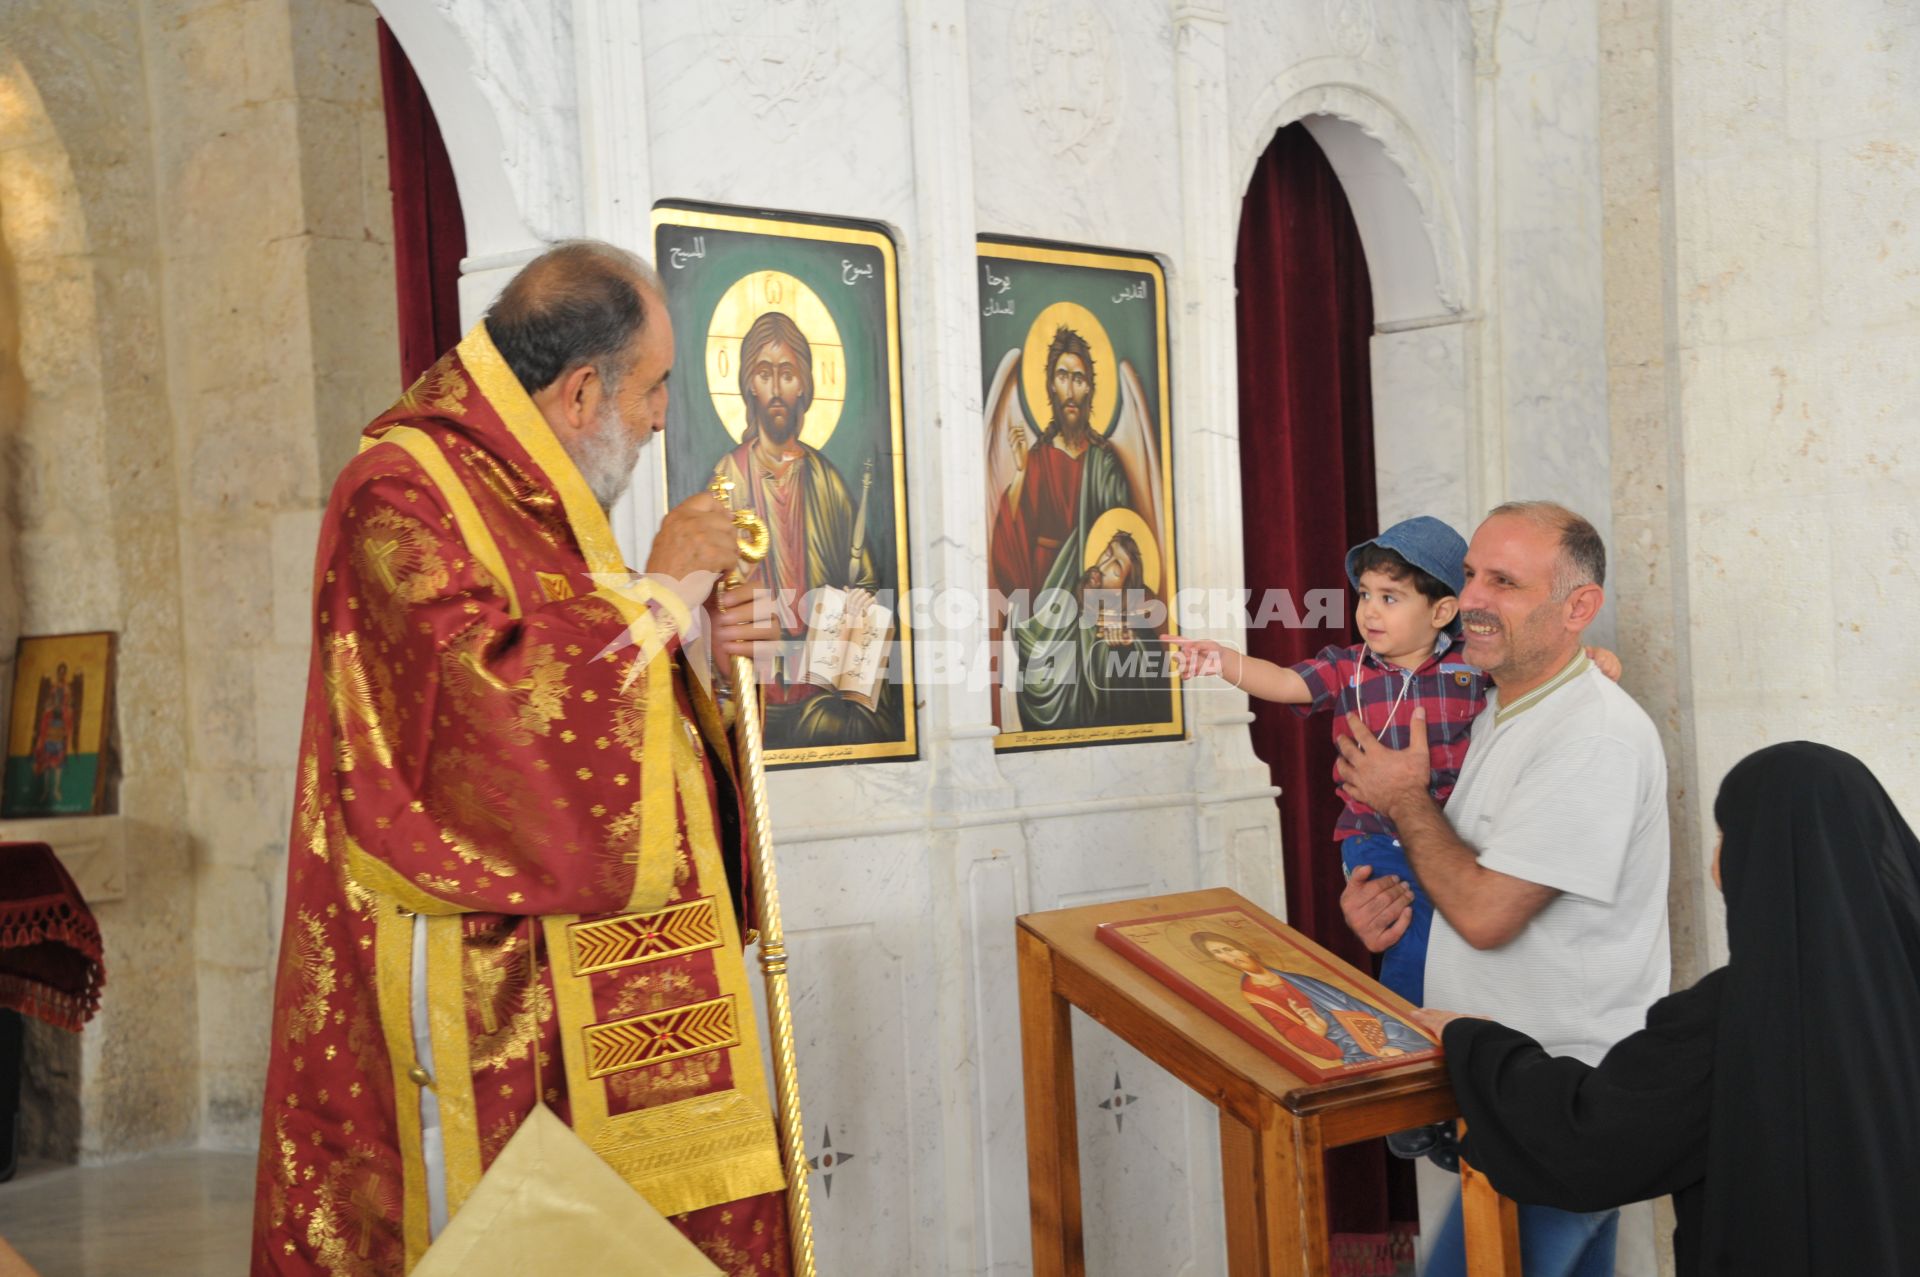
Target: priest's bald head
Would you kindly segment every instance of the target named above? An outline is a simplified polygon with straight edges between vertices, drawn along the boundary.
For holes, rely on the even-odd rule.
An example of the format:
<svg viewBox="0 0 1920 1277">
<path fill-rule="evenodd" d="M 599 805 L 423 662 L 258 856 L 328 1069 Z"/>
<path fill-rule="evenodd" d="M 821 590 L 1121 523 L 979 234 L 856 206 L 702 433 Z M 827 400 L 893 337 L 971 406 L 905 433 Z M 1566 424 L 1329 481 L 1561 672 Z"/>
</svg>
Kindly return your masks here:
<svg viewBox="0 0 1920 1277">
<path fill-rule="evenodd" d="M 580 471 L 602 507 L 610 507 L 626 489 L 642 447 L 665 423 L 667 381 L 674 358 L 673 336 L 658 273 L 639 256 L 601 241 L 577 240 L 558 244 L 520 270 L 490 307 L 484 320 L 490 338 Z"/>
</svg>

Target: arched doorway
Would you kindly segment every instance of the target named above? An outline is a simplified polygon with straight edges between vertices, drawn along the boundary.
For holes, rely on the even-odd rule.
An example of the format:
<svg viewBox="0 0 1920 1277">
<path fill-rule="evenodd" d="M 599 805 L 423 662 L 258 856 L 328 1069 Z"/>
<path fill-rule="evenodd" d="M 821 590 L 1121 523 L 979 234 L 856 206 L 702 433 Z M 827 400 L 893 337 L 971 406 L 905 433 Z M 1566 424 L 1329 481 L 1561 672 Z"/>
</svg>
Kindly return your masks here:
<svg viewBox="0 0 1920 1277">
<path fill-rule="evenodd" d="M 454 170 L 434 109 L 412 63 L 385 19 L 379 21 L 381 80 L 385 104 L 393 217 L 402 384 L 409 384 L 460 338 L 462 331 L 459 294 L 460 268 L 468 246 L 465 219 Z"/>
<path fill-rule="evenodd" d="M 1377 532 L 1370 347 L 1374 332 L 1374 291 L 1361 234 L 1339 176 L 1305 123 L 1281 127 L 1257 165 L 1243 203 L 1236 261 L 1241 473 L 1246 579 L 1255 601 L 1247 636 L 1249 653 L 1285 665 L 1309 658 L 1325 646 L 1352 643 L 1344 566 L 1346 547 Z M 1255 701 L 1251 739 L 1283 794 L 1279 800 L 1288 918 L 1293 925 L 1364 969 L 1371 959 L 1343 923 L 1338 902 L 1343 876 L 1330 838 L 1342 805 L 1332 787 L 1333 746 L 1327 717 L 1302 718 L 1285 706 Z M 1418 1213 L 1410 1166 L 1392 1161 L 1378 1143 L 1333 1151 L 1327 1166 L 1335 1274 L 1410 1272 Z M 1263 591 L 1284 589 L 1298 602 L 1309 589 L 1338 589 L 1344 605 L 1319 628 L 1257 622 Z"/>
</svg>

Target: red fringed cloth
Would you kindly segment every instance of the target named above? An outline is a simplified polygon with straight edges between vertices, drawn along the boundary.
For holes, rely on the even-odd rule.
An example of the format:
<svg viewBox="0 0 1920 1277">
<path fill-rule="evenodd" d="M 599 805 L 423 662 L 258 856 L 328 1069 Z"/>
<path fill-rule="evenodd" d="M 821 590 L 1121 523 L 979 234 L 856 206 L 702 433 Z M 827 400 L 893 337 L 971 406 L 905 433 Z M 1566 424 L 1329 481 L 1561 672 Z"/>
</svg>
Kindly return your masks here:
<svg viewBox="0 0 1920 1277">
<path fill-rule="evenodd" d="M 39 843 L 0 843 L 0 1005 L 76 1032 L 98 1011 L 105 977 L 101 936 L 97 923 L 68 872 L 47 845 Z"/>
<path fill-rule="evenodd" d="M 1371 1234 L 1333 1233 L 1331 1240 L 1329 1277 L 1408 1277 L 1414 1271 L 1416 1226 L 1408 1223 L 1390 1223 L 1385 1239 Z"/>
</svg>

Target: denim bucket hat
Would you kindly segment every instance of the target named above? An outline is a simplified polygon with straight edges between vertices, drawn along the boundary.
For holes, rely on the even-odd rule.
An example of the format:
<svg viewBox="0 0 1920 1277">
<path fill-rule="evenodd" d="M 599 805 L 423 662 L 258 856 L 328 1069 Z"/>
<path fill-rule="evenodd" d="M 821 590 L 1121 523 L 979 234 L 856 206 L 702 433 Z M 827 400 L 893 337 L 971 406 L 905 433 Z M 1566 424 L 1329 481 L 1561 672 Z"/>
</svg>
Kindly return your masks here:
<svg viewBox="0 0 1920 1277">
<path fill-rule="evenodd" d="M 1432 516 L 1416 516 L 1393 525 L 1375 537 L 1351 548 L 1346 555 L 1346 568 L 1350 583 L 1357 591 L 1359 587 L 1356 565 L 1361 551 L 1371 544 L 1395 551 L 1410 564 L 1441 581 L 1453 594 L 1458 595 L 1464 585 L 1464 558 L 1468 545 L 1450 526 Z"/>
</svg>

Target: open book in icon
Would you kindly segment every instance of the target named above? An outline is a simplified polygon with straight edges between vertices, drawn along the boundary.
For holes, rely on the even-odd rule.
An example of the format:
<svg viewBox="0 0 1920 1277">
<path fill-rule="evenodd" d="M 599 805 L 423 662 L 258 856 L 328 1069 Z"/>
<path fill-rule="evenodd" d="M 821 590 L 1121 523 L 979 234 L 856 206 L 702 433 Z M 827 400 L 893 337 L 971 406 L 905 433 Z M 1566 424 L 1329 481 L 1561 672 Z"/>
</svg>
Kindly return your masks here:
<svg viewBox="0 0 1920 1277">
<path fill-rule="evenodd" d="M 867 708 L 875 708 L 886 677 L 894 627 L 894 613 L 865 590 L 826 587 L 816 591 L 809 619 L 801 675 L 805 682 L 831 690 Z"/>
</svg>

